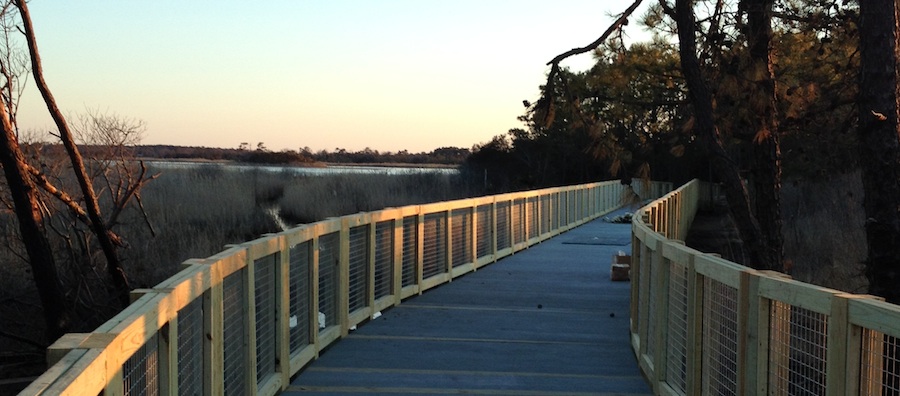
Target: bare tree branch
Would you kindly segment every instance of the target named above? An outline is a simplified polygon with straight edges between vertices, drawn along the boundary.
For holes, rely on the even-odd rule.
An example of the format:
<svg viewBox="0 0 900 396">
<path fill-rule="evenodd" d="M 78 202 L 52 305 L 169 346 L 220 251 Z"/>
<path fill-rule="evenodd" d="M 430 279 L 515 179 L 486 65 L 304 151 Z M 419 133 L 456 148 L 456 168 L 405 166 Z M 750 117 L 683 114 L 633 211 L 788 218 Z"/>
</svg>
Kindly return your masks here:
<svg viewBox="0 0 900 396">
<path fill-rule="evenodd" d="M 45 191 L 55 197 L 72 211 L 78 219 L 89 225 L 89 220 L 85 211 L 68 193 L 55 187 L 45 175 L 39 170 L 33 166 L 25 164 L 26 168 L 31 175 L 35 183 Z"/>
<path fill-rule="evenodd" d="M 593 50 L 597 48 L 612 34 L 626 24 L 629 17 L 642 2 L 642 0 L 634 0 L 636 1 L 617 17 L 617 18 L 598 39 L 584 47 L 575 48 L 558 55 L 547 63 L 551 68 L 547 78 L 543 96 L 536 105 L 543 112 L 543 118 L 542 123 L 546 125 L 552 122 L 552 106 L 554 82 L 559 72 L 559 63 L 568 57 L 585 53 Z"/>
<path fill-rule="evenodd" d="M 637 0 L 623 12 L 617 18 L 598 39 L 584 47 L 576 48 L 570 50 L 558 55 L 546 64 L 549 65 L 558 64 L 563 60 L 571 56 L 585 53 L 593 50 L 600 46 L 611 34 L 626 24 L 627 20 L 637 7 L 641 4 L 642 0 Z"/>
<path fill-rule="evenodd" d="M 120 301 L 126 305 L 129 301 L 129 289 L 128 282 L 116 250 L 115 243 L 111 237 L 100 213 L 99 203 L 88 175 L 81 155 L 75 143 L 73 135 L 54 98 L 44 78 L 40 57 L 38 52 L 36 38 L 29 11 L 25 0 L 15 0 L 14 3 L 19 10 L 22 20 L 29 51 L 35 82 L 58 129 L 64 146 L 70 159 L 84 197 L 87 214 L 91 221 L 92 227 L 107 260 L 107 268 L 120 297 Z"/>
<path fill-rule="evenodd" d="M 159 174 L 147 176 L 147 169 L 143 161 L 140 161 L 141 171 L 136 181 L 129 184 L 124 193 L 118 199 L 108 222 L 108 224 L 117 224 L 118 217 L 131 199 L 135 197 L 140 189 L 147 183 L 157 178 Z"/>
</svg>

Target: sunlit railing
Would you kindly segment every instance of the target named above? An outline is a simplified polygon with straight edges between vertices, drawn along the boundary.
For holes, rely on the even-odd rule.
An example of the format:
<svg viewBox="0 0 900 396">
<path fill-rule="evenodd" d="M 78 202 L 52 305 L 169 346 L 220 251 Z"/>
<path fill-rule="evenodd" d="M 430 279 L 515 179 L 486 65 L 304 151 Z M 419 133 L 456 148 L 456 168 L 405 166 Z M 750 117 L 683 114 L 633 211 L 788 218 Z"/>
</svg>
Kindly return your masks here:
<svg viewBox="0 0 900 396">
<path fill-rule="evenodd" d="M 118 395 L 194 394 L 273 395 L 287 387 L 290 377 L 319 355 L 325 347 L 347 335 L 351 329 L 401 301 L 620 207 L 626 187 L 616 182 L 599 183 L 389 209 L 325 220 L 234 246 L 208 258 L 188 260 L 181 271 L 152 289 L 136 291 L 133 304 L 90 334 L 67 334 L 48 349 L 50 368 L 21 394 Z M 667 183 L 655 183 L 638 191 L 643 198 L 657 197 L 672 187 Z"/>
<path fill-rule="evenodd" d="M 900 308 L 870 296 L 849 294 L 792 280 L 783 274 L 757 271 L 684 246 L 682 241 L 699 205 L 712 196 L 709 185 L 693 181 L 646 206 L 633 218 L 632 297 L 631 327 L 633 348 L 642 370 L 650 381 L 656 394 L 669 395 L 700 394 L 723 395 L 875 395 L 900 394 Z"/>
</svg>

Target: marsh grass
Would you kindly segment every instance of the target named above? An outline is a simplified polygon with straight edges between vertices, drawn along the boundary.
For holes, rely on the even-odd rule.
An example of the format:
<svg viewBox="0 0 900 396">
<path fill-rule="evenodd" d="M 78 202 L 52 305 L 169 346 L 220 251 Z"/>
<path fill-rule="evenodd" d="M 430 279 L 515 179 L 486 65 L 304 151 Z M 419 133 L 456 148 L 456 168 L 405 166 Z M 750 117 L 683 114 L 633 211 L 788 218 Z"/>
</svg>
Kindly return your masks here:
<svg viewBox="0 0 900 396">
<path fill-rule="evenodd" d="M 189 258 L 207 257 L 223 249 L 224 245 L 248 241 L 266 233 L 281 231 L 270 211 L 274 209 L 289 225 L 309 223 L 332 217 L 384 208 L 462 198 L 470 195 L 457 176 L 437 173 L 405 174 L 345 174 L 309 176 L 286 171 L 236 171 L 223 167 L 205 167 L 197 169 L 169 169 L 157 180 L 146 186 L 142 193 L 145 209 L 156 236 L 152 235 L 136 211 L 132 211 L 122 235 L 129 241 L 129 247 L 123 251 L 129 273 L 137 287 L 150 287 L 176 272 L 179 264 Z"/>
<path fill-rule="evenodd" d="M 785 246 L 785 256 L 791 263 L 790 273 L 795 279 L 818 285 L 856 293 L 865 292 L 868 286 L 864 274 L 864 263 L 867 253 L 864 225 L 865 216 L 862 203 L 863 195 L 862 183 L 858 171 L 834 176 L 824 181 L 785 182 L 782 190 Z"/>
<path fill-rule="evenodd" d="M 119 251 L 132 288 L 151 287 L 177 272 L 185 259 L 207 257 L 224 249 L 225 245 L 246 242 L 266 233 L 281 231 L 272 216 L 273 209 L 291 225 L 313 222 L 330 217 L 384 208 L 462 198 L 473 195 L 458 176 L 438 173 L 406 174 L 349 174 L 304 176 L 293 172 L 260 170 L 240 171 L 221 166 L 163 169 L 159 178 L 146 185 L 141 194 L 146 219 L 134 206 L 124 212 L 115 230 L 128 244 Z M 0 332 L 0 378 L 24 375 L 2 360 L 7 354 L 19 363 L 24 355 L 31 364 L 43 365 L 43 324 L 40 305 L 18 235 L 14 217 L 9 212 L 0 212 Z M 90 248 L 90 235 L 83 227 L 65 234 L 48 232 L 56 248 L 58 266 L 77 317 L 71 331 L 85 332 L 95 328 L 120 308 L 105 288 L 105 262 L 95 248 Z M 52 222 L 61 226 L 73 223 L 66 212 L 58 212 Z M 75 245 L 75 250 L 65 248 Z"/>
</svg>

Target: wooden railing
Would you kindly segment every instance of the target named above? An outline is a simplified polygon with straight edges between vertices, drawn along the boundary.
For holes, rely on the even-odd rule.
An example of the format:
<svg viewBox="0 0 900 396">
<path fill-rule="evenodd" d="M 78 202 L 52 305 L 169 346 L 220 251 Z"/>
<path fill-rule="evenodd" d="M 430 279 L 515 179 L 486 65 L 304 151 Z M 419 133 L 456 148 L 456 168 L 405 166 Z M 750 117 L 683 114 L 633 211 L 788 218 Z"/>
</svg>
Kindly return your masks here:
<svg viewBox="0 0 900 396">
<path fill-rule="evenodd" d="M 642 370 L 651 383 L 655 394 L 668 395 L 702 394 L 721 395 L 875 395 L 900 394 L 900 308 L 870 296 L 849 294 L 796 281 L 780 273 L 757 271 L 684 246 L 683 239 L 697 210 L 712 194 L 710 185 L 693 181 L 646 206 L 636 213 L 633 220 L 632 295 L 631 330 L 633 348 Z"/>
<path fill-rule="evenodd" d="M 90 334 L 68 334 L 48 348 L 49 369 L 20 394 L 27 395 L 84 395 L 195 394 L 274 395 L 287 387 L 291 376 L 354 328 L 401 301 L 620 207 L 626 187 L 614 182 L 590 184 L 390 209 L 335 218 L 299 227 L 234 246 L 208 258 L 188 260 L 180 272 L 151 289 L 136 291 L 133 304 Z M 639 191 L 643 198 L 654 198 L 671 189 L 669 183 L 655 183 Z"/>
</svg>

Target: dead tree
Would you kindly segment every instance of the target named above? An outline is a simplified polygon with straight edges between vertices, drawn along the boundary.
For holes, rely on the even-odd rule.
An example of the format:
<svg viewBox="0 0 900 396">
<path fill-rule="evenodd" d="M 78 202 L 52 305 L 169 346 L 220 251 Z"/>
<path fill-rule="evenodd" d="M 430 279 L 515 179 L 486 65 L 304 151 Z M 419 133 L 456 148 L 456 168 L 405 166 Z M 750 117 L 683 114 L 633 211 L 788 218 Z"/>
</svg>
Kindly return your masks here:
<svg viewBox="0 0 900 396">
<path fill-rule="evenodd" d="M 128 293 L 129 289 L 128 280 L 117 251 L 117 241 L 109 230 L 102 217 L 99 203 L 83 160 L 72 133 L 45 80 L 39 54 L 34 30 L 27 5 L 24 0 L 13 1 L 20 13 L 23 24 L 23 31 L 28 46 L 32 69 L 36 84 L 55 123 L 61 140 L 70 160 L 84 200 L 86 214 L 90 222 L 90 226 L 97 239 L 107 261 L 107 270 L 122 304 L 127 304 L 129 299 Z"/>
</svg>

